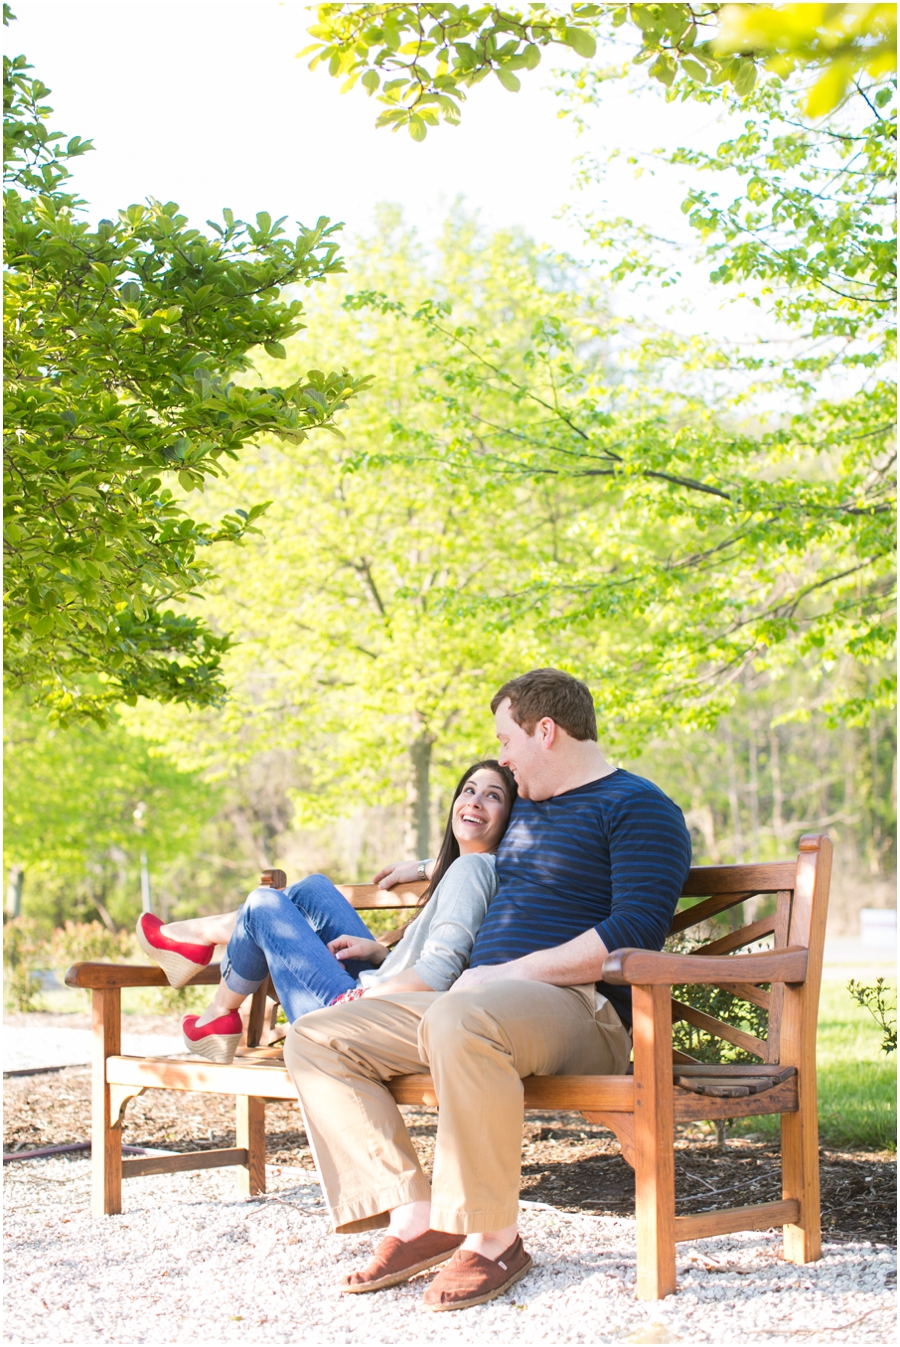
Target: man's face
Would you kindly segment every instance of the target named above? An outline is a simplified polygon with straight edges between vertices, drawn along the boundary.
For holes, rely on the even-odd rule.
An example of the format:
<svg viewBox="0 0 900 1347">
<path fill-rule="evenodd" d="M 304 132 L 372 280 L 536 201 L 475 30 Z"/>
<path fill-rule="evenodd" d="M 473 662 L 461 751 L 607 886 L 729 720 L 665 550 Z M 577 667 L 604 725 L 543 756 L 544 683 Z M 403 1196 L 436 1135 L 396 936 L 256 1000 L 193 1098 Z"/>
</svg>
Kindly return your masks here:
<svg viewBox="0 0 900 1347">
<path fill-rule="evenodd" d="M 546 726 L 554 724 L 549 720 L 537 722 L 531 735 L 515 721 L 510 713 L 510 700 L 506 697 L 495 713 L 495 725 L 500 746 L 499 763 L 510 768 L 516 780 L 520 796 L 527 799 L 538 800 L 549 798 L 552 792 L 552 785 L 550 781 L 550 755 L 545 733 Z"/>
</svg>

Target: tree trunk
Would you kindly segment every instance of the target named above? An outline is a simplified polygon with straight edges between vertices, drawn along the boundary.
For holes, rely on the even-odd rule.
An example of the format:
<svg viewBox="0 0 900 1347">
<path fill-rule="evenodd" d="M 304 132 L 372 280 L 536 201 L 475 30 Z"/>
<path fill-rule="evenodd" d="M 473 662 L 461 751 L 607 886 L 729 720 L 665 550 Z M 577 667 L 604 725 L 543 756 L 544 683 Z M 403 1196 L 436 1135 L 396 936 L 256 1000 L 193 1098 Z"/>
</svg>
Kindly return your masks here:
<svg viewBox="0 0 900 1347">
<path fill-rule="evenodd" d="M 6 896 L 6 914 L 8 918 L 15 919 L 21 915 L 22 897 L 25 871 L 23 865 L 15 864 L 10 867 Z"/>
<path fill-rule="evenodd" d="M 783 815 L 783 795 L 780 768 L 780 749 L 778 732 L 777 728 L 771 727 L 769 733 L 770 757 L 770 771 L 773 789 L 772 818 L 772 827 L 777 846 L 780 846 L 784 830 Z"/>
<path fill-rule="evenodd" d="M 736 772 L 732 726 L 730 717 L 725 716 L 724 721 L 724 734 L 727 751 L 728 779 L 728 794 L 732 825 L 732 842 L 735 863 L 744 863 L 744 847 Z"/>
<path fill-rule="evenodd" d="M 410 745 L 410 774 L 407 795 L 406 846 L 407 855 L 420 860 L 429 857 L 430 839 L 430 766 L 434 736 L 424 730 Z"/>
<path fill-rule="evenodd" d="M 751 861 L 759 861 L 759 816 L 758 793 L 758 752 L 757 729 L 755 720 L 751 718 L 748 748 L 749 752 L 749 774 L 748 791 L 750 811 L 750 824 L 752 843 L 752 850 Z"/>
</svg>

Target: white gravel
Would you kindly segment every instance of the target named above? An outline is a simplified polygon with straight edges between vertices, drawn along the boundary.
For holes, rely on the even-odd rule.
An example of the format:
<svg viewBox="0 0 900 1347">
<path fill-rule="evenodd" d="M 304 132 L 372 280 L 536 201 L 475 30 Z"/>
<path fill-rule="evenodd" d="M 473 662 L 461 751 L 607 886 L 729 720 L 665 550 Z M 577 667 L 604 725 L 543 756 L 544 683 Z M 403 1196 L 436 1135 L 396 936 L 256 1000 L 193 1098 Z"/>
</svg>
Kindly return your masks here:
<svg viewBox="0 0 900 1347">
<path fill-rule="evenodd" d="M 92 1060 L 93 1036 L 90 1029 L 77 1029 L 52 1026 L 3 1026 L 3 1071 L 13 1071 L 89 1064 Z M 185 1051 L 180 1033 L 169 1035 L 125 1032 L 122 1037 L 122 1050 L 125 1055 L 154 1056 L 181 1054 Z"/>
<path fill-rule="evenodd" d="M 352 1344 L 527 1342 L 567 1343 L 772 1342 L 894 1343 L 895 1252 L 871 1243 L 827 1244 L 821 1262 L 799 1268 L 781 1261 L 779 1236 L 771 1231 L 722 1237 L 679 1247 L 679 1295 L 649 1304 L 635 1301 L 634 1221 L 567 1213 L 539 1204 L 522 1203 L 522 1230 L 537 1267 L 499 1301 L 453 1314 L 430 1314 L 419 1304 L 423 1279 L 385 1292 L 349 1298 L 335 1291 L 339 1277 L 367 1258 L 373 1236 L 334 1236 L 323 1212 L 315 1177 L 299 1169 L 268 1167 L 268 1198 L 252 1202 L 236 1201 L 233 1170 L 126 1179 L 124 1215 L 95 1222 L 89 1212 L 89 1161 L 57 1159 L 8 1165 L 6 1172 L 5 1340 L 14 1343 L 207 1343 L 212 1342 Z"/>
</svg>

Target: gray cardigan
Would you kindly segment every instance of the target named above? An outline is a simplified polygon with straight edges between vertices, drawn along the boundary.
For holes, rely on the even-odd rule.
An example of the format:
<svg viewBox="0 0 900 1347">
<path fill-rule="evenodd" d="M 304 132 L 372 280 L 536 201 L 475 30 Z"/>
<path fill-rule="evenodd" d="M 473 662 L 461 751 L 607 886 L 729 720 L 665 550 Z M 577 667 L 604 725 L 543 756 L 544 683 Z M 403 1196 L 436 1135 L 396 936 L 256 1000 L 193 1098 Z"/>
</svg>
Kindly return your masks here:
<svg viewBox="0 0 900 1347">
<path fill-rule="evenodd" d="M 363 971 L 359 976 L 359 984 L 367 989 L 411 968 L 433 991 L 446 992 L 467 966 L 475 937 L 497 888 L 497 881 L 494 855 L 477 853 L 461 856 L 452 863 L 429 901 L 379 968 Z"/>
</svg>

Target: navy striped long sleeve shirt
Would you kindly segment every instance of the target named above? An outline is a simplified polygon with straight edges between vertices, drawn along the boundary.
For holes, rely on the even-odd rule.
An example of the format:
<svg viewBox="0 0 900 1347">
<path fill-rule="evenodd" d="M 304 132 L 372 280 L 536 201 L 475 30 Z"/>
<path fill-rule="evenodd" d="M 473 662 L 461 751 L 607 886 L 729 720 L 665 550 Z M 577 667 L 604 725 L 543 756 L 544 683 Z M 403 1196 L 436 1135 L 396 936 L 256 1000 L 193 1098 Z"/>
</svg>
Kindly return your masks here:
<svg viewBox="0 0 900 1347">
<path fill-rule="evenodd" d="M 543 801 L 518 799 L 496 857 L 498 890 L 474 943 L 470 966 L 501 964 L 539 950 L 557 947 L 594 928 L 609 951 L 627 946 L 661 950 L 691 864 L 691 842 L 680 808 L 652 782 L 621 769 L 601 779 Z M 631 989 L 596 983 L 626 1024 L 631 1025 Z"/>
</svg>

